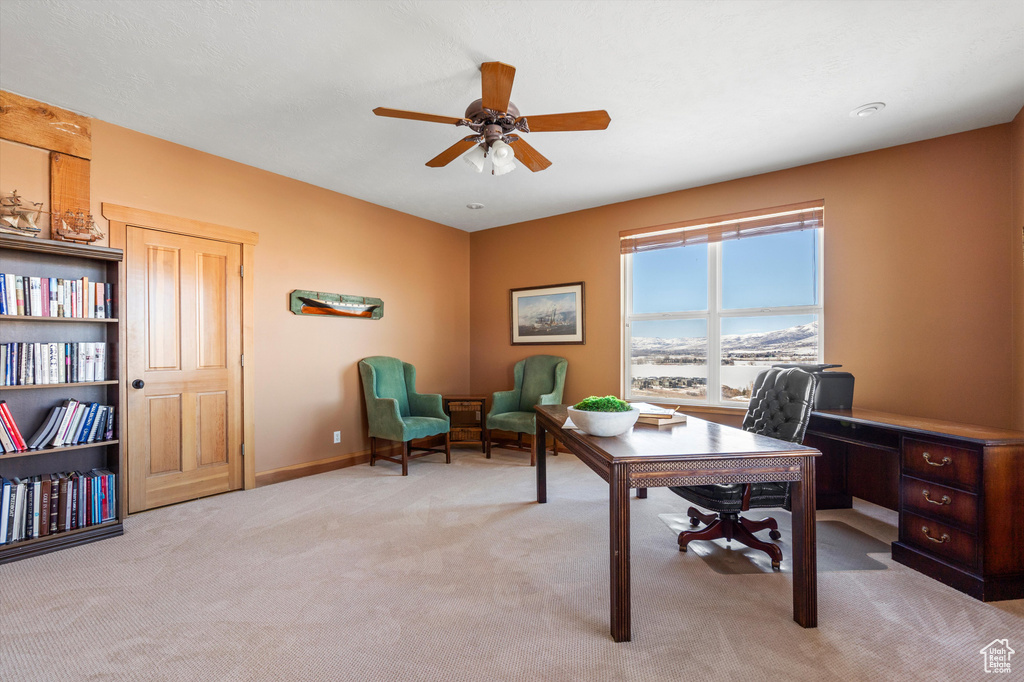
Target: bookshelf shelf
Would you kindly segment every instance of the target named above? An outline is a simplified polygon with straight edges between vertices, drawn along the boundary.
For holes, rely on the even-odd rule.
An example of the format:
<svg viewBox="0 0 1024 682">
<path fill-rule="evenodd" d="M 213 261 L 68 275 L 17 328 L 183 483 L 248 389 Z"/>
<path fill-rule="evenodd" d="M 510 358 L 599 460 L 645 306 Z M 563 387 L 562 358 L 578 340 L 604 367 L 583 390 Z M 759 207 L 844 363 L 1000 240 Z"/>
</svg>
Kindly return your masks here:
<svg viewBox="0 0 1024 682">
<path fill-rule="evenodd" d="M 72 389 L 76 387 L 101 386 L 110 385 L 116 385 L 120 382 L 117 380 L 107 380 L 98 382 L 73 382 L 67 383 L 45 384 L 20 385 L 14 386 L 2 386 L 3 391 L 16 390 L 43 389 L 56 389 L 63 388 Z"/>
<path fill-rule="evenodd" d="M 16 321 L 37 322 L 74 323 L 87 323 L 116 324 L 120 322 L 117 318 L 85 318 L 63 317 L 47 317 L 23 315 L 11 315 L 5 314 L 0 316 L 0 322 Z"/>
<path fill-rule="evenodd" d="M 126 507 L 125 503 L 124 456 L 121 435 L 123 382 L 118 350 L 121 327 L 118 284 L 120 280 L 123 253 L 118 249 L 0 234 L 0 272 L 24 277 L 81 279 L 112 284 L 108 318 L 46 317 L 27 315 L 0 315 L 0 344 L 51 342 L 106 343 L 107 380 L 102 381 L 2 386 L 3 399 L 26 440 L 39 428 L 55 406 L 69 398 L 84 404 L 96 403 L 114 407 L 114 439 L 82 444 L 0 454 L 0 475 L 9 480 L 16 478 L 23 480 L 68 472 L 90 472 L 96 469 L 114 473 L 114 518 L 103 522 L 0 545 L 0 564 L 6 563 L 122 534 Z M 9 510 L 0 510 L 4 514 L 10 519 Z"/>
<path fill-rule="evenodd" d="M 51 447 L 12 453 L 7 453 L 0 456 L 0 460 L 12 459 L 22 457 L 39 456 L 48 454 L 64 452 L 89 448 L 104 447 L 119 444 L 118 439 L 104 441 L 93 441 L 95 442 L 71 446 Z"/>
<path fill-rule="evenodd" d="M 30 539 L 3 546 L 4 552 L 0 559 L 0 563 L 6 563 L 103 539 L 123 535 L 123 523 L 120 519 L 43 537 Z"/>
</svg>

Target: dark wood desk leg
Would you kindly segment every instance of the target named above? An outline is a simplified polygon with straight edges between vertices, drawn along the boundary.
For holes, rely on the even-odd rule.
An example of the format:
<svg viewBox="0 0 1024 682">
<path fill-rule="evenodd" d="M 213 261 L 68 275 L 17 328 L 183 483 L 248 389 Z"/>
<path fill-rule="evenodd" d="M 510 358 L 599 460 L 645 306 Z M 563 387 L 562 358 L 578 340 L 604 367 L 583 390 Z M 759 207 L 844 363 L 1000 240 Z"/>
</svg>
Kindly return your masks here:
<svg viewBox="0 0 1024 682">
<path fill-rule="evenodd" d="M 537 449 L 536 473 L 537 487 L 537 499 L 538 503 L 546 503 L 546 447 L 541 447 Z M 535 443 L 546 443 L 546 431 L 538 418 L 536 424 Z"/>
<path fill-rule="evenodd" d="M 636 498 L 641 499 L 647 498 L 648 494 L 647 488 L 636 488 Z"/>
<path fill-rule="evenodd" d="M 623 466 L 612 466 L 610 480 L 610 560 L 611 634 L 615 642 L 631 641 L 630 555 L 630 540 L 629 491 L 628 470 Z"/>
<path fill-rule="evenodd" d="M 816 503 L 815 488 L 815 457 L 804 457 L 802 467 L 802 480 L 792 484 L 792 531 L 793 553 L 793 602 L 794 620 L 804 628 L 813 628 L 817 626 L 816 557 L 816 539 L 815 516 Z"/>
</svg>

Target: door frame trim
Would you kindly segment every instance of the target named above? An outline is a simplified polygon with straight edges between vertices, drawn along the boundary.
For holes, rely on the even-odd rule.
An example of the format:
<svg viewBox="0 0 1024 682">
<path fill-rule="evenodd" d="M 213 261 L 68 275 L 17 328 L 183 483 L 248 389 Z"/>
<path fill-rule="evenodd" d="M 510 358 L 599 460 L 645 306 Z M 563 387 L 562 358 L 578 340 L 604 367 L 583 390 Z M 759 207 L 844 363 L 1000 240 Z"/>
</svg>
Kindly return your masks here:
<svg viewBox="0 0 1024 682">
<path fill-rule="evenodd" d="M 259 239 L 258 233 L 226 226 L 102 202 L 101 213 L 109 222 L 109 246 L 125 251 L 127 246 L 127 228 L 130 226 L 241 245 L 241 262 L 244 274 L 241 283 L 241 347 L 246 360 L 242 368 L 242 443 L 245 447 L 243 462 L 243 489 L 256 488 L 256 450 L 254 412 L 255 408 L 254 297 L 254 248 Z M 123 376 L 127 365 L 127 325 L 122 323 L 119 327 L 118 363 Z M 127 292 L 127 266 L 121 268 L 118 285 L 119 298 Z M 127 405 L 127 380 L 119 382 L 121 405 Z M 124 318 L 124 307 L 120 314 Z M 126 461 L 128 456 L 126 443 Z M 126 488 L 121 495 L 126 495 Z"/>
</svg>

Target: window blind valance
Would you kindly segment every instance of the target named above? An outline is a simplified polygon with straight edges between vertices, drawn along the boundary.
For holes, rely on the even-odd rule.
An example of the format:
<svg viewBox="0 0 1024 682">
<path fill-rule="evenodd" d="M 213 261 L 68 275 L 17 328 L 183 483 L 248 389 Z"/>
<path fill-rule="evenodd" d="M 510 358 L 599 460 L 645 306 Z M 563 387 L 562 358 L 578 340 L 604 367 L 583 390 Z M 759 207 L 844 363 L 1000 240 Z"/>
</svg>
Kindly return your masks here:
<svg viewBox="0 0 1024 682">
<path fill-rule="evenodd" d="M 824 200 L 812 201 L 747 212 L 628 230 L 620 232 L 620 252 L 624 254 L 742 238 L 823 227 Z"/>
</svg>

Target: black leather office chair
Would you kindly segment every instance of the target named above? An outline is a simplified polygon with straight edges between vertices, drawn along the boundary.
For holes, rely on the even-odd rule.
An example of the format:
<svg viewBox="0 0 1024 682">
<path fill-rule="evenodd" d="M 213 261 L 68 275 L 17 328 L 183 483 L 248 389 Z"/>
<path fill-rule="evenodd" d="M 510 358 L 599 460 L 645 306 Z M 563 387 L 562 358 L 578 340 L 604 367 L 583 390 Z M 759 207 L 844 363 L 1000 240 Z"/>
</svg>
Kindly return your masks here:
<svg viewBox="0 0 1024 682">
<path fill-rule="evenodd" d="M 686 551 L 688 543 L 694 540 L 711 540 L 724 537 L 728 541 L 735 540 L 745 545 L 768 553 L 776 570 L 780 568 L 782 552 L 778 545 L 758 539 L 754 533 L 768 528 L 773 541 L 781 537 L 776 520 L 770 517 L 755 521 L 739 515 L 752 508 L 790 508 L 790 482 L 768 482 L 764 483 L 670 487 L 673 492 L 691 502 L 718 513 L 705 515 L 694 507 L 688 509 L 691 525 L 695 527 L 702 522 L 709 525 L 700 530 L 680 532 L 678 542 L 680 551 Z M 816 382 L 814 376 L 800 369 L 773 369 L 760 373 L 755 380 L 749 405 L 742 426 L 744 430 L 796 443 L 802 443 L 812 409 Z"/>
</svg>

